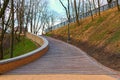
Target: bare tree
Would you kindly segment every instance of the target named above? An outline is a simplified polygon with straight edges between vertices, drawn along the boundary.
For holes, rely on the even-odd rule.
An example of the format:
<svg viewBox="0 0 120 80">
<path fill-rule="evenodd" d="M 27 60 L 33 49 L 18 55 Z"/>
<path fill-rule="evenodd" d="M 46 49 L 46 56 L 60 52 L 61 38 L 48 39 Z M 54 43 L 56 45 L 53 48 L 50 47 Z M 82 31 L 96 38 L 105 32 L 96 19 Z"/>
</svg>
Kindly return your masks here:
<svg viewBox="0 0 120 80">
<path fill-rule="evenodd" d="M 5 21 L 5 15 L 6 14 L 2 15 L 2 32 L 0 38 L 0 59 L 4 59 L 3 58 L 4 54 L 3 56 L 4 52 L 4 39 L 7 28 L 8 30 L 10 18 L 11 17 L 11 13 L 10 13 L 8 18 L 9 19 Z"/>
<path fill-rule="evenodd" d="M 110 8 L 111 8 L 111 4 L 113 0 L 107 0 L 109 7 Z"/>
<path fill-rule="evenodd" d="M 25 4 L 24 5 L 25 1 L 23 0 L 17 0 L 16 5 L 16 10 L 17 22 L 17 26 L 18 24 L 17 29 L 15 32 L 16 38 L 18 41 L 18 42 L 21 41 L 20 36 L 20 34 L 24 33 L 23 32 L 23 30 L 22 30 L 24 27 L 25 22 L 24 21 L 24 14 L 25 14 L 24 10 Z M 16 34 L 16 32 L 19 32 L 19 34 Z M 17 36 L 18 36 L 18 37 L 17 38 Z"/>
<path fill-rule="evenodd" d="M 73 1 L 74 0 L 70 0 L 72 12 L 71 18 L 75 18 L 75 11 Z M 75 20 L 74 21 L 75 23 Z"/>
<path fill-rule="evenodd" d="M 81 25 L 80 24 L 79 20 L 79 16 L 80 12 L 79 14 L 80 10 L 80 0 L 78 1 L 78 5 L 77 7 L 76 0 L 74 0 L 74 6 L 76 17 L 77 26 Z"/>
<path fill-rule="evenodd" d="M 117 4 L 118 11 L 120 11 L 120 9 L 119 0 L 116 0 Z"/>
<path fill-rule="evenodd" d="M 9 26 L 11 31 L 10 36 L 10 55 L 11 59 L 14 55 L 13 56 L 14 45 L 14 41 L 16 41 L 15 38 L 16 40 L 16 34 L 17 36 L 17 37 L 21 36 L 20 34 L 24 31 L 21 29 L 25 28 L 24 33 L 25 35 L 25 31 L 26 32 L 29 25 L 31 25 L 32 33 L 33 31 L 36 35 L 42 27 L 45 28 L 47 27 L 47 18 L 48 20 L 50 24 L 50 25 L 54 25 L 54 16 L 53 14 L 48 12 L 49 13 L 45 12 L 48 10 L 51 11 L 48 8 L 46 3 L 44 2 L 46 1 L 39 0 L 33 1 L 35 0 L 26 0 L 28 1 L 22 0 L 2 0 L 2 5 L 0 1 L 0 13 L 2 8 L 3 9 L 4 6 L 6 2 L 7 1 L 11 2 L 7 4 L 2 14 L 2 18 L 1 16 L 0 21 L 1 19 L 0 24 L 3 26 L 0 26 L 1 30 L 2 28 L 2 33 L 0 35 L 0 59 L 3 59 L 4 51 L 4 47 L 2 46 L 4 46 L 3 42 L 5 41 L 4 38 L 6 31 L 8 28 Z M 18 28 L 16 29 L 20 29 L 14 32 L 14 28 L 15 24 L 18 25 Z M 46 13 L 46 15 L 44 16 L 43 17 L 44 13 Z M 4 16 L 7 14 L 9 16 Z M 15 33 L 19 32 L 19 34 L 17 34 Z M 46 16 L 48 17 L 45 18 L 45 16 Z M 28 4 L 25 3 L 29 2 L 28 3 Z M 21 41 L 23 41 L 22 38 Z"/>
<path fill-rule="evenodd" d="M 2 15 L 2 29 L 0 41 L 0 59 L 3 59 L 3 46 L 4 34 L 4 15 Z"/>
<path fill-rule="evenodd" d="M 92 5 L 90 1 L 91 0 L 88 0 L 89 4 L 90 11 L 92 20 L 93 20 L 93 16 L 92 9 Z"/>
<path fill-rule="evenodd" d="M 12 19 L 11 17 L 12 22 L 11 27 L 11 34 L 10 47 L 11 45 L 10 50 L 10 55 L 11 59 L 13 56 L 13 52 L 14 40 L 14 0 L 11 0 L 11 7 Z"/>
<path fill-rule="evenodd" d="M 3 59 L 4 55 L 4 49 L 5 51 L 4 45 L 5 47 L 4 43 L 6 43 L 5 40 L 5 34 L 9 26 L 9 24 L 11 16 L 11 11 L 9 15 L 8 13 L 8 17 L 4 16 L 7 14 L 5 9 L 4 15 L 3 13 L 1 20 L 0 18 L 1 22 L 2 23 L 0 23 L 2 31 L 0 37 L 0 59 Z M 0 8 L 1 6 L 1 0 L 0 2 Z M 6 10 L 8 7 L 7 5 Z"/>
<path fill-rule="evenodd" d="M 97 15 L 97 10 L 95 0 L 93 0 L 93 4 L 96 15 Z"/>
<path fill-rule="evenodd" d="M 51 13 L 49 11 L 48 6 L 48 2 L 46 1 L 37 0 L 35 1 L 31 1 L 31 6 L 32 4 L 30 12 L 30 20 L 31 32 L 37 35 L 41 28 L 43 29 L 44 26 L 44 29 L 48 27 L 49 26 Z"/>
<path fill-rule="evenodd" d="M 24 17 L 25 21 L 25 29 L 24 33 L 26 36 L 26 32 L 28 31 L 28 26 L 30 19 L 29 21 L 30 17 L 30 4 L 28 5 L 26 5 L 25 12 L 25 19 Z"/>
<path fill-rule="evenodd" d="M 83 11 L 82 9 L 83 17 L 84 19 L 85 7 L 85 2 L 86 1 L 82 0 L 82 7 Z"/>
<path fill-rule="evenodd" d="M 9 0 L 4 0 L 3 3 L 4 1 L 3 6 L 0 10 L 0 18 L 1 18 L 3 14 L 4 14 L 9 2 Z"/>
<path fill-rule="evenodd" d="M 100 0 L 98 0 L 98 4 L 99 16 L 101 16 L 100 7 Z"/>
<path fill-rule="evenodd" d="M 65 6 L 63 2 L 60 0 L 59 1 L 64 8 L 66 12 L 66 14 L 68 21 L 68 40 L 66 41 L 70 42 L 70 28 L 69 27 L 71 14 L 70 13 L 70 0 L 67 0 L 67 6 Z"/>
</svg>

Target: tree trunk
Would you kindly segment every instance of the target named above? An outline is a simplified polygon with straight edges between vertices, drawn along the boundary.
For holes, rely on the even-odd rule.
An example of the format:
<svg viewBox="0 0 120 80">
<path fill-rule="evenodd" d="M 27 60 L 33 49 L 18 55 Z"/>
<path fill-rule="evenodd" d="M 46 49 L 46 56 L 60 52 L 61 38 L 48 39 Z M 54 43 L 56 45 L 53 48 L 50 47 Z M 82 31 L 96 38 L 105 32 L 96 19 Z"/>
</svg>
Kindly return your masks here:
<svg viewBox="0 0 120 80">
<path fill-rule="evenodd" d="M 32 7 L 31 13 L 30 22 L 30 28 L 31 26 L 30 30 L 31 28 L 31 33 L 33 33 L 33 9 Z"/>
<path fill-rule="evenodd" d="M 3 57 L 3 50 L 4 38 L 4 15 L 2 15 L 2 29 L 1 38 L 0 43 L 1 41 L 0 48 L 0 58 L 2 61 Z"/>
<path fill-rule="evenodd" d="M 101 16 L 100 7 L 100 0 L 98 0 L 98 4 L 99 16 Z"/>
<path fill-rule="evenodd" d="M 90 10 L 92 20 L 93 22 L 93 18 L 92 7 L 90 0 L 89 0 Z"/>
<path fill-rule="evenodd" d="M 85 7 L 84 8 L 85 3 L 84 0 L 82 0 L 83 5 L 82 3 L 83 13 L 83 17 L 84 19 L 84 15 L 85 9 L 84 11 Z"/>
<path fill-rule="evenodd" d="M 12 18 L 11 17 L 12 21 L 11 30 L 12 28 L 11 33 L 11 41 L 10 44 L 11 42 L 10 47 L 11 45 L 10 52 L 10 56 L 12 59 L 13 55 L 13 51 L 14 39 L 14 0 L 11 0 L 11 8 Z"/>
<path fill-rule="evenodd" d="M 79 20 L 79 16 L 76 3 L 76 0 L 74 0 L 74 5 L 76 17 L 77 26 L 81 25 L 80 24 Z"/>
<path fill-rule="evenodd" d="M 116 0 L 117 4 L 118 11 L 120 11 L 120 7 L 119 2 L 120 1 Z"/>
<path fill-rule="evenodd" d="M 9 0 L 4 0 L 3 7 L 2 9 L 1 7 L 0 14 L 0 18 L 1 18 L 3 14 L 4 14 L 6 9 L 9 2 Z"/>
<path fill-rule="evenodd" d="M 111 6 L 112 0 L 107 0 L 109 8 L 111 8 Z"/>
<path fill-rule="evenodd" d="M 97 12 L 96 9 L 97 11 L 96 7 L 95 0 L 93 0 L 93 2 L 95 13 L 97 16 Z"/>
<path fill-rule="evenodd" d="M 71 4 L 72 14 L 72 18 L 74 19 L 74 23 L 75 21 L 74 17 L 75 19 L 75 12 L 74 8 L 73 1 L 71 0 Z M 61 20 L 61 22 L 62 22 L 62 21 Z"/>
<path fill-rule="evenodd" d="M 69 44 L 70 40 L 70 25 L 69 27 L 71 17 L 70 12 L 70 0 L 67 0 L 67 7 L 65 6 L 61 0 L 59 0 L 62 5 L 64 8 L 66 12 L 66 14 L 68 21 L 68 29 L 67 27 L 68 33 L 68 37 L 67 41 Z"/>
</svg>

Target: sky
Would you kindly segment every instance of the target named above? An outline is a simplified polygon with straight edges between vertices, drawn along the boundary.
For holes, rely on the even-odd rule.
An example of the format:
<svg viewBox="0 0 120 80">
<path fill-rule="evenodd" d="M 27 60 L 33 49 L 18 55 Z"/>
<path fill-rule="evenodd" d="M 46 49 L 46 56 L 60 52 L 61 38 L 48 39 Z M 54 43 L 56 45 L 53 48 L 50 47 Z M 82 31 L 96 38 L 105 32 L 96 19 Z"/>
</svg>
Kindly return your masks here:
<svg viewBox="0 0 120 80">
<path fill-rule="evenodd" d="M 64 15 L 65 15 L 65 11 L 63 7 L 59 1 L 60 0 L 48 0 L 49 2 L 49 7 L 53 10 L 59 14 Z M 108 0 L 101 0 L 100 3 L 102 4 L 106 4 L 107 2 L 106 1 Z M 61 0 L 65 5 L 67 2 L 67 0 Z"/>
<path fill-rule="evenodd" d="M 50 9 L 54 11 L 56 16 L 56 22 L 53 24 L 57 24 L 61 22 L 60 18 L 65 18 L 66 16 L 65 10 L 59 1 L 60 0 L 47 0 L 49 1 L 49 5 Z M 64 2 L 65 5 L 67 0 L 61 0 Z"/>
<path fill-rule="evenodd" d="M 59 1 L 60 0 L 49 0 L 49 4 L 50 8 L 59 13 L 63 13 L 64 11 L 62 6 Z"/>
</svg>

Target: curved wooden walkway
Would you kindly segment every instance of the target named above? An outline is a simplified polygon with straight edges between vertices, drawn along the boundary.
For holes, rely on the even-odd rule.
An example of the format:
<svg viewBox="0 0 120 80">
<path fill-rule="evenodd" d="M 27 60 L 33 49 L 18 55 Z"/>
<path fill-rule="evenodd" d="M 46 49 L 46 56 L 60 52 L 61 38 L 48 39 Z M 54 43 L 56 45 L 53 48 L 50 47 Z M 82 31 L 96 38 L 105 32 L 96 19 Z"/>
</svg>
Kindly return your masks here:
<svg viewBox="0 0 120 80">
<path fill-rule="evenodd" d="M 31 63 L 14 70 L 7 73 L 5 74 L 9 75 L 13 74 L 14 75 L 18 74 L 19 76 L 19 74 L 23 75 L 34 74 L 69 74 L 90 75 L 104 75 L 113 76 L 118 75 L 117 73 L 105 67 L 98 63 L 93 59 L 86 54 L 86 53 L 79 49 L 74 46 L 71 45 L 55 39 L 47 37 L 48 40 L 50 44 L 49 46 L 49 50 L 44 56 L 37 60 Z"/>
</svg>

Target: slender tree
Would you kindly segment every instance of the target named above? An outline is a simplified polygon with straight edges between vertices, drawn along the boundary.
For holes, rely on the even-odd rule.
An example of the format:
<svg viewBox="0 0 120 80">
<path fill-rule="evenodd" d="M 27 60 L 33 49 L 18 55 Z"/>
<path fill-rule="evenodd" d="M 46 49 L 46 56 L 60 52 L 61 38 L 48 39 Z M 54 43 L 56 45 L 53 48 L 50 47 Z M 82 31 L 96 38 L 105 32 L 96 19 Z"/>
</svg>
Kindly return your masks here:
<svg viewBox="0 0 120 80">
<path fill-rule="evenodd" d="M 11 45 L 10 52 L 10 56 L 12 59 L 13 55 L 13 51 L 14 39 L 14 0 L 11 0 L 11 9 L 12 17 L 11 18 L 12 22 L 11 27 L 11 39 L 10 44 L 11 42 L 10 47 Z"/>
<path fill-rule="evenodd" d="M 92 9 L 92 5 L 90 1 L 91 0 L 88 0 L 89 4 L 90 12 L 92 20 L 93 20 L 93 16 Z"/>
<path fill-rule="evenodd" d="M 99 16 L 101 16 L 100 7 L 100 0 L 98 0 L 98 4 Z"/>
<path fill-rule="evenodd" d="M 119 0 L 116 0 L 117 4 L 118 11 L 120 11 L 120 9 Z"/>
<path fill-rule="evenodd" d="M 0 43 L 1 41 L 0 46 L 0 59 L 3 59 L 3 44 L 4 40 L 3 42 L 4 38 L 4 15 L 2 15 L 2 29 L 1 36 L 0 40 L 1 38 Z"/>
<path fill-rule="evenodd" d="M 71 18 L 70 9 L 70 0 L 67 0 L 67 6 L 65 6 L 61 0 L 59 0 L 59 1 L 64 8 L 66 12 L 66 14 L 68 21 L 68 37 L 67 42 L 70 42 L 70 27 L 69 29 L 70 21 L 70 16 Z"/>
<path fill-rule="evenodd" d="M 77 7 L 76 0 L 74 0 L 74 6 L 76 18 L 77 26 L 81 25 L 80 24 L 79 19 L 79 13 L 80 11 L 79 12 L 80 4 L 80 0 L 79 0 L 78 5 Z"/>
<path fill-rule="evenodd" d="M 3 3 L 4 1 L 3 6 L 0 10 L 0 18 L 1 18 L 3 14 L 4 14 L 9 2 L 9 0 L 4 0 Z"/>
<path fill-rule="evenodd" d="M 4 46 L 5 40 L 4 42 L 5 38 L 5 34 L 7 29 L 8 29 L 11 16 L 11 11 L 9 15 L 8 13 L 8 17 L 5 17 L 6 13 L 6 9 L 5 12 L 2 16 L 1 21 L 0 25 L 1 23 L 1 27 L 2 31 L 0 37 L 0 59 L 3 59 L 4 57 L 4 52 L 5 48 L 4 50 Z M 1 6 L 1 1 L 0 3 L 0 8 Z M 7 20 L 7 18 L 8 18 L 8 19 Z"/>
<path fill-rule="evenodd" d="M 72 12 L 71 18 L 74 18 L 74 23 L 75 21 L 75 12 L 74 5 L 72 0 L 70 0 Z"/>
<path fill-rule="evenodd" d="M 85 14 L 84 16 L 85 10 L 85 2 L 86 1 L 82 0 L 82 7 L 83 11 L 82 9 L 83 17 L 84 19 Z"/>
<path fill-rule="evenodd" d="M 107 0 L 109 8 L 111 8 L 111 4 L 113 0 Z"/>
<path fill-rule="evenodd" d="M 93 0 L 93 4 L 96 15 L 97 15 L 97 10 L 95 0 Z"/>
</svg>

